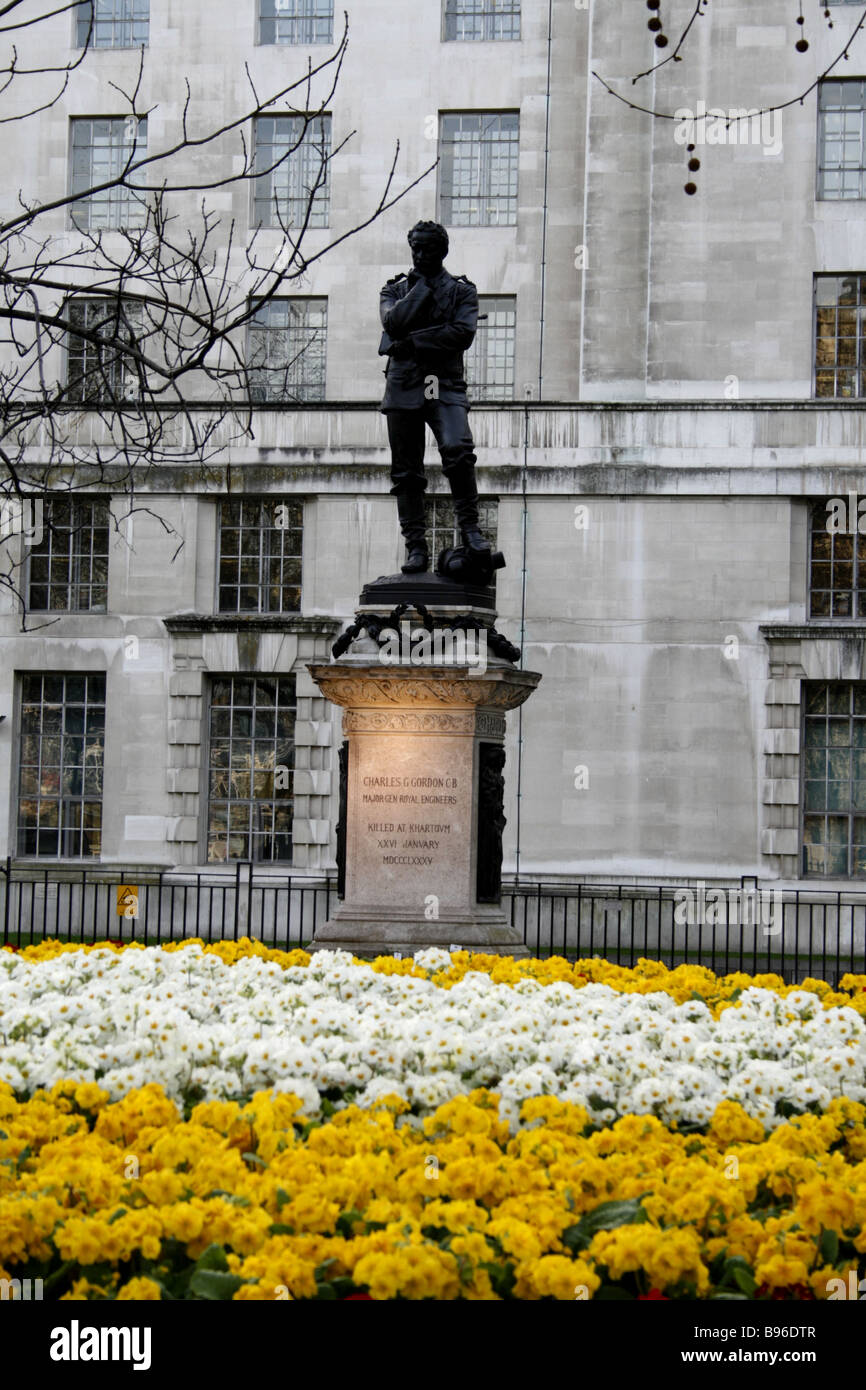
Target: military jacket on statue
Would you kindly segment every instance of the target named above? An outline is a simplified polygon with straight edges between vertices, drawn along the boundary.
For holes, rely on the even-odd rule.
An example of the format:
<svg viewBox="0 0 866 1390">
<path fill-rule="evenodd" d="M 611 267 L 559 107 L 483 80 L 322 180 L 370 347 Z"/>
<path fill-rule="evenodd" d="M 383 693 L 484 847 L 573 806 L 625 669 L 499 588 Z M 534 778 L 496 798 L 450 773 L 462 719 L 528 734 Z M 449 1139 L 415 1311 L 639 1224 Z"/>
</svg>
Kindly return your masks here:
<svg viewBox="0 0 866 1390">
<path fill-rule="evenodd" d="M 478 317 L 477 288 L 463 276 L 455 277 L 443 269 L 429 287 L 414 271 L 394 277 L 381 289 L 380 314 L 383 331 L 378 354 L 387 356 L 385 392 L 381 406 L 381 412 L 418 409 L 430 398 L 429 378 L 435 378 L 438 397 L 443 403 L 467 405 L 463 355 L 474 339 Z"/>
</svg>

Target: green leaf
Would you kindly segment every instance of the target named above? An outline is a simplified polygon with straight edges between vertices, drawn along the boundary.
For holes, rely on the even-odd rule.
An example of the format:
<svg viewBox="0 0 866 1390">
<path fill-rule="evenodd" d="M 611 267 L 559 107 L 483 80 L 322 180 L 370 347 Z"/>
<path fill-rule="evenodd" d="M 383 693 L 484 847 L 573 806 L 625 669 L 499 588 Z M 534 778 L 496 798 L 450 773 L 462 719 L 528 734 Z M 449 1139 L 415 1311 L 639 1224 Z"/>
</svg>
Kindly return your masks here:
<svg viewBox="0 0 866 1390">
<path fill-rule="evenodd" d="M 210 1301 L 229 1301 L 235 1292 L 245 1282 L 242 1278 L 233 1274 L 213 1269 L 197 1269 L 191 1277 L 189 1286 L 190 1292 L 199 1298 Z"/>
<path fill-rule="evenodd" d="M 251 1152 L 245 1152 L 242 1157 L 244 1161 L 257 1164 L 263 1168 L 267 1168 L 267 1164 L 257 1155 Z"/>
<path fill-rule="evenodd" d="M 602 1284 L 593 1296 L 593 1301 L 634 1301 L 633 1296 L 620 1286 Z"/>
<path fill-rule="evenodd" d="M 228 1264 L 224 1248 L 219 1243 L 212 1243 L 205 1250 L 198 1259 L 195 1266 L 195 1271 L 218 1271 L 223 1272 L 228 1271 Z"/>
<path fill-rule="evenodd" d="M 281 1211 L 284 1205 L 292 1199 L 286 1191 L 280 1187 L 276 1189 L 276 1200 L 277 1210 Z"/>
<path fill-rule="evenodd" d="M 749 1301 L 746 1294 L 742 1293 L 737 1293 L 730 1291 L 719 1291 L 710 1295 L 710 1300 L 721 1301 Z"/>
<path fill-rule="evenodd" d="M 746 1269 L 736 1268 L 733 1271 L 734 1280 L 741 1292 L 749 1298 L 753 1297 L 757 1287 L 756 1282 L 751 1272 Z"/>
<path fill-rule="evenodd" d="M 315 1301 L 337 1301 L 337 1294 L 331 1284 L 327 1283 L 319 1283 L 316 1287 Z"/>
<path fill-rule="evenodd" d="M 355 1222 L 363 1220 L 363 1213 L 354 1208 L 341 1214 L 337 1219 L 335 1226 L 337 1233 L 348 1239 L 352 1238 L 354 1234 L 353 1226 Z"/>
<path fill-rule="evenodd" d="M 567 1228 L 561 1238 L 564 1245 L 572 1251 L 584 1249 L 589 1245 L 594 1235 L 601 1231 L 610 1230 L 629 1224 L 642 1224 L 648 1221 L 648 1214 L 637 1199 L 607 1201 L 583 1215 L 579 1222 Z"/>
<path fill-rule="evenodd" d="M 839 1251 L 839 1239 L 836 1231 L 824 1229 L 822 1233 L 819 1245 L 819 1254 L 824 1264 L 835 1265 L 838 1259 Z"/>
<path fill-rule="evenodd" d="M 269 1228 L 269 1235 L 279 1235 L 283 1234 L 290 1235 L 295 1235 L 295 1226 L 285 1223 L 272 1223 Z"/>
<path fill-rule="evenodd" d="M 482 1262 L 479 1267 L 487 1271 L 490 1277 L 492 1289 L 502 1298 L 507 1298 L 516 1284 L 515 1267 L 513 1263 L 509 1261 L 503 1265 L 491 1262 Z"/>
<path fill-rule="evenodd" d="M 115 1210 L 106 1222 L 106 1226 L 113 1224 L 127 1214 L 127 1208 L 122 1207 Z"/>
</svg>

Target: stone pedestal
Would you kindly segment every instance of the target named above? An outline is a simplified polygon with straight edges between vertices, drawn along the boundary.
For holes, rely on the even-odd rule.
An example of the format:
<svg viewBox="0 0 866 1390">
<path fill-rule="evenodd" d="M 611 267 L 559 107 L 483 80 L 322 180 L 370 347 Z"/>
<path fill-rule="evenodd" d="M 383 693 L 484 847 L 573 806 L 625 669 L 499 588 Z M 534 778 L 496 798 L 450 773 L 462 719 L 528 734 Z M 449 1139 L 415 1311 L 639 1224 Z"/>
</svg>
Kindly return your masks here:
<svg viewBox="0 0 866 1390">
<path fill-rule="evenodd" d="M 310 665 L 310 673 L 328 699 L 343 707 L 343 730 L 348 745 L 344 779 L 345 891 L 343 901 L 316 934 L 312 949 L 344 949 L 365 957 L 454 944 L 487 952 L 529 954 L 500 907 L 500 890 L 505 712 L 523 703 L 541 679 L 539 673 L 516 669 L 505 660 L 488 656 L 484 667 L 479 663 L 386 664 L 374 642 L 366 640 L 362 649 L 328 665 Z"/>
</svg>

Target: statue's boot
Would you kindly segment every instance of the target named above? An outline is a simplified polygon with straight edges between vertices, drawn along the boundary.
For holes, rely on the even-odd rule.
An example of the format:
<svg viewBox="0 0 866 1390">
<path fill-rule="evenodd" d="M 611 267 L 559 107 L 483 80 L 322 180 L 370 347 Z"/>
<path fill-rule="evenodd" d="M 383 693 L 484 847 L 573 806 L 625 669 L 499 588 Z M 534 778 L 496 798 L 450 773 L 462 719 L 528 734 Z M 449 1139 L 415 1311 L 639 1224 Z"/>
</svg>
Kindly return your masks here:
<svg viewBox="0 0 866 1390">
<path fill-rule="evenodd" d="M 478 504 L 478 495 L 473 466 L 469 465 L 451 473 L 450 480 L 455 513 L 464 546 L 471 552 L 480 556 L 489 556 L 492 548 L 479 529 Z"/>
<path fill-rule="evenodd" d="M 407 560 L 401 567 L 403 573 L 420 573 L 429 570 L 429 554 L 425 532 L 424 494 L 420 491 L 397 493 L 398 513 L 402 534 L 406 542 L 407 550 Z"/>
</svg>

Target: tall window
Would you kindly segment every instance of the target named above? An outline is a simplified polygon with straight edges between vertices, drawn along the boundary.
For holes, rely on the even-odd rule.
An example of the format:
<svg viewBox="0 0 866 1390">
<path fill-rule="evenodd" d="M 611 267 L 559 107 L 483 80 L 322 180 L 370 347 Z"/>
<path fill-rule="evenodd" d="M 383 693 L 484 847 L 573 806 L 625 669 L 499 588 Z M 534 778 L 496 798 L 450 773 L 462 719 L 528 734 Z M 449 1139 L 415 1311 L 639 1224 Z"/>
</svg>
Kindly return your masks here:
<svg viewBox="0 0 866 1390">
<path fill-rule="evenodd" d="M 866 872 L 866 682 L 808 683 L 805 687 L 803 869 L 806 874 L 846 877 L 863 876 Z"/>
<path fill-rule="evenodd" d="M 123 351 L 123 344 L 133 345 L 140 334 L 143 322 L 143 313 L 141 303 L 129 298 L 95 299 L 80 297 L 67 301 L 66 312 L 71 329 L 67 339 L 67 397 L 69 401 L 104 405 L 135 398 L 140 394 L 141 384 L 134 360 Z"/>
<path fill-rule="evenodd" d="M 292 850 L 294 739 L 296 700 L 294 676 L 229 676 L 212 680 L 209 725 L 209 807 L 207 857 L 209 862 L 243 859 L 257 861 L 290 861 Z"/>
<path fill-rule="evenodd" d="M 91 48 L 133 48 L 149 44 L 149 0 L 86 0 L 77 7 L 76 24 L 78 46 L 83 47 L 89 41 Z"/>
<path fill-rule="evenodd" d="M 255 181 L 254 218 L 256 225 L 268 227 L 291 226 L 327 227 L 329 222 L 330 180 L 331 115 L 324 115 L 307 121 L 303 116 L 258 117 L 255 126 L 255 154 L 257 177 Z"/>
<path fill-rule="evenodd" d="M 220 512 L 219 612 L 281 613 L 298 611 L 300 607 L 302 552 L 302 503 L 275 500 L 244 499 L 222 502 Z"/>
<path fill-rule="evenodd" d="M 265 44 L 291 44 L 310 45 L 331 43 L 333 34 L 333 0 L 260 0 L 260 43 Z"/>
<path fill-rule="evenodd" d="M 108 230 L 142 226 L 146 219 L 146 203 L 141 194 L 119 184 L 104 188 L 100 186 L 120 178 L 130 161 L 139 159 L 147 154 L 147 120 L 132 117 L 74 118 L 71 122 L 71 193 L 75 195 L 91 189 L 98 190 L 71 203 L 70 214 L 73 225 L 84 230 Z M 143 182 L 144 172 L 134 176 L 136 182 Z"/>
<path fill-rule="evenodd" d="M 262 305 L 249 325 L 248 344 L 248 362 L 250 370 L 250 387 L 253 400 L 264 402 L 295 401 L 319 401 L 325 399 L 326 371 L 327 300 L 323 298 L 277 298 Z"/>
<path fill-rule="evenodd" d="M 465 358 L 466 378 L 471 395 L 477 400 L 512 400 L 514 393 L 514 366 L 516 311 L 516 300 L 513 296 L 479 297 L 479 321 L 476 336 Z"/>
<path fill-rule="evenodd" d="M 42 541 L 30 549 L 28 567 L 28 607 L 35 611 L 52 611 L 105 612 L 107 607 L 107 585 L 109 530 L 109 506 L 107 500 L 99 499 L 53 497 L 46 500 Z"/>
<path fill-rule="evenodd" d="M 859 78 L 837 81 L 823 81 L 819 87 L 818 194 L 820 199 L 843 200 L 866 198 L 866 83 Z"/>
<path fill-rule="evenodd" d="M 443 36 L 445 40 L 516 40 L 520 38 L 520 0 L 445 0 Z"/>
<path fill-rule="evenodd" d="M 848 274 L 844 275 L 816 275 L 815 280 L 816 314 L 815 365 L 815 393 L 817 397 L 866 397 L 866 353 L 863 346 L 866 333 L 866 275 Z"/>
<path fill-rule="evenodd" d="M 855 534 L 846 528 L 834 529 L 834 512 L 828 501 L 823 501 L 814 507 L 811 514 L 810 565 L 809 585 L 810 603 L 809 618 L 866 619 L 866 535 Z M 847 496 L 843 500 L 847 508 Z"/>
<path fill-rule="evenodd" d="M 22 676 L 18 811 L 18 853 L 22 855 L 73 858 L 99 856 L 101 843 L 106 680 L 104 675 L 29 674 Z"/>
<path fill-rule="evenodd" d="M 425 495 L 425 516 L 426 538 L 431 556 L 436 556 L 444 549 L 462 544 L 455 515 L 453 499 L 446 497 Z M 478 509 L 480 529 L 491 544 L 492 548 L 496 550 L 498 518 L 498 503 L 494 500 L 480 500 Z"/>
<path fill-rule="evenodd" d="M 440 114 L 440 155 L 441 159 L 440 216 L 444 224 L 455 226 L 516 225 L 517 217 L 519 115 L 515 112 L 469 112 Z"/>
</svg>

